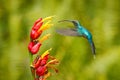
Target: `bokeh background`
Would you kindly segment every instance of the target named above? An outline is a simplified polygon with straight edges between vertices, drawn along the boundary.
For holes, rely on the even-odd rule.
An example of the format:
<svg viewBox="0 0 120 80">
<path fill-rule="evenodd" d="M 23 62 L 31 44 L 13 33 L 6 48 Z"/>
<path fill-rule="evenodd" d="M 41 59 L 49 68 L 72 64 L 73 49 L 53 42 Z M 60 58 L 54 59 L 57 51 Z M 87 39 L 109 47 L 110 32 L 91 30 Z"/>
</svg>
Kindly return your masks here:
<svg viewBox="0 0 120 80">
<path fill-rule="evenodd" d="M 39 53 L 41 54 L 46 50 L 52 47 L 51 55 L 55 56 L 56 58 L 60 60 L 60 63 L 58 67 L 59 71 L 58 75 L 57 73 L 56 75 L 54 71 L 52 71 L 52 76 L 47 79 L 50 80 L 120 80 L 120 25 L 120 0 L 0 0 L 0 80 L 32 80 L 32 79 L 29 67 L 29 54 L 27 48 L 27 46 L 29 42 L 29 36 L 30 30 L 35 20 L 36 20 L 41 17 L 45 17 L 53 15 L 57 16 L 53 19 L 54 26 L 48 30 L 46 30 L 42 36 L 47 33 L 51 33 L 52 35 L 50 39 L 45 41 L 43 44 Z M 74 26 L 70 23 L 64 22 L 66 23 L 60 23 L 56 22 L 64 19 L 75 19 L 80 21 L 82 25 L 86 27 L 93 34 L 93 38 L 96 48 L 96 52 L 97 56 L 95 60 L 93 58 L 90 46 L 87 41 L 86 39 L 82 38 L 74 37 L 62 36 L 56 33 L 55 30 L 59 28 L 64 28 L 70 26 L 70 27 Z"/>
</svg>

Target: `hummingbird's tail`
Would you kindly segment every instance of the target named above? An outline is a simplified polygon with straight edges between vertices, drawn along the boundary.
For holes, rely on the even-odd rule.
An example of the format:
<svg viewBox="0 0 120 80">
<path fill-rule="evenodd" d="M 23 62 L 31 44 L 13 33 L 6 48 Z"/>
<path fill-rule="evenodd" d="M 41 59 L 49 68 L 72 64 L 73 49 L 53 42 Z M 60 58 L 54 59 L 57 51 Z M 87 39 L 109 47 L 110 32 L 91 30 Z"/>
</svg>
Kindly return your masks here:
<svg viewBox="0 0 120 80">
<path fill-rule="evenodd" d="M 91 49 L 95 60 L 96 57 L 95 48 L 94 42 L 92 40 L 90 43 Z"/>
</svg>

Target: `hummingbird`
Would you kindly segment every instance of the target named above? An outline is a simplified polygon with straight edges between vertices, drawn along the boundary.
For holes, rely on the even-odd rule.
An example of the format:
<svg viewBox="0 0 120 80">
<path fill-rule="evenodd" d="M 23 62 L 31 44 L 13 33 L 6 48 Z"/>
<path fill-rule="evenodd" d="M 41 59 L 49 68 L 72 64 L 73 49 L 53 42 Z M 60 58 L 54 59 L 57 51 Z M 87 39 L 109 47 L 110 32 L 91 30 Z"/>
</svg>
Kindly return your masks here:
<svg viewBox="0 0 120 80">
<path fill-rule="evenodd" d="M 57 21 L 60 22 L 66 22 L 64 21 L 69 22 L 73 23 L 73 24 L 75 28 L 61 29 L 56 30 L 57 33 L 65 36 L 71 36 L 82 37 L 87 39 L 91 47 L 92 53 L 95 59 L 95 54 L 96 56 L 95 51 L 95 46 L 92 38 L 92 34 L 85 28 L 78 22 L 80 21 L 74 20 L 63 20 L 61 21 Z"/>
</svg>

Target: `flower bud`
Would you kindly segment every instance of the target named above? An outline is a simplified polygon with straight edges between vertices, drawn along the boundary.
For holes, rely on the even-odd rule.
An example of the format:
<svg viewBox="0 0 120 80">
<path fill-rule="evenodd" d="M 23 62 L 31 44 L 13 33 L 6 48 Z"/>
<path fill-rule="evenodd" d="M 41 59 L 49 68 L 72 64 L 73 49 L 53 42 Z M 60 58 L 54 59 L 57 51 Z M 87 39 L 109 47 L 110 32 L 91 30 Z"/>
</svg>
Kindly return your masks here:
<svg viewBox="0 0 120 80">
<path fill-rule="evenodd" d="M 40 22 L 42 20 L 38 20 L 34 25 L 32 28 L 30 35 L 31 39 L 34 40 L 38 38 L 42 33 L 42 31 L 39 31 L 38 33 L 38 31 L 42 25 L 43 23 L 44 22 Z M 39 21 L 39 22 L 38 22 L 38 21 Z"/>
<path fill-rule="evenodd" d="M 42 33 L 42 31 L 37 32 L 36 30 L 32 30 L 30 34 L 31 39 L 34 40 L 38 38 Z"/>
<path fill-rule="evenodd" d="M 31 54 L 36 54 L 40 48 L 41 44 L 42 43 L 37 42 L 33 42 L 33 41 L 29 43 L 28 48 L 29 52 L 33 53 Z"/>
<path fill-rule="evenodd" d="M 43 76 L 45 73 L 47 69 L 46 70 L 46 66 L 41 66 L 36 69 L 36 74 L 39 76 Z"/>
<path fill-rule="evenodd" d="M 36 22 L 34 23 L 34 26 L 32 27 L 32 30 L 31 29 L 30 38 L 31 38 L 31 40 L 39 39 L 38 38 L 42 34 L 43 31 L 51 27 L 51 26 L 53 26 L 53 24 L 51 24 L 51 20 L 52 20 L 53 16 L 50 16 L 50 17 L 44 18 L 44 19 L 40 18 L 38 20 L 36 20 Z M 47 21 L 44 25 L 43 22 Z M 48 20 L 48 21 L 47 20 Z"/>
<path fill-rule="evenodd" d="M 49 54 L 48 56 L 48 54 L 46 55 L 42 58 L 40 55 L 38 59 L 36 62 L 36 63 L 33 64 L 33 65 L 35 69 L 39 67 L 39 66 L 43 66 L 47 63 L 48 59 Z"/>
</svg>

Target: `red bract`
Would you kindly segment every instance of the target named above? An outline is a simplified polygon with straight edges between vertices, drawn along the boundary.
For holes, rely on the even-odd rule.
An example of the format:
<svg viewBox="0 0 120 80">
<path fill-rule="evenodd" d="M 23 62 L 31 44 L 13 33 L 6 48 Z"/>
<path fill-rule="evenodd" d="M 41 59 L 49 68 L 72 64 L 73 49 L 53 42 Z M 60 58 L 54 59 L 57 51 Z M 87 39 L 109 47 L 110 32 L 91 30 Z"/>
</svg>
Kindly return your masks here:
<svg viewBox="0 0 120 80">
<path fill-rule="evenodd" d="M 36 62 L 36 59 L 34 64 L 33 62 L 33 66 L 36 70 L 39 66 L 44 66 L 47 62 L 49 55 L 48 53 L 44 55 L 42 59 L 41 55 Z"/>
<path fill-rule="evenodd" d="M 31 28 L 37 30 L 41 27 L 40 26 L 36 26 L 37 24 L 42 23 L 41 20 L 42 22 L 42 18 L 38 18 L 40 19 L 36 20 L 36 22 L 35 22 L 33 27 Z"/>
<path fill-rule="evenodd" d="M 47 69 L 46 66 L 39 66 L 36 70 L 36 74 L 39 76 L 43 76 L 45 73 L 46 71 L 47 73 Z"/>
<path fill-rule="evenodd" d="M 40 27 L 42 26 L 43 22 L 41 22 L 42 20 L 42 18 L 39 19 L 35 21 L 37 22 L 35 22 L 33 27 L 32 28 L 30 35 L 31 39 L 34 40 L 36 39 L 41 35 L 42 31 L 39 31 Z"/>
<path fill-rule="evenodd" d="M 35 22 L 32 28 L 30 35 L 31 40 L 33 40 L 38 39 L 38 38 L 42 33 L 42 32 L 52 26 L 53 24 L 50 23 L 52 18 L 54 17 L 52 16 L 45 18 L 44 19 L 40 18 L 37 20 Z M 44 24 L 42 23 L 46 21 L 46 20 L 47 20 L 49 21 Z"/>
<path fill-rule="evenodd" d="M 50 34 L 47 34 L 44 36 L 39 40 L 33 40 L 29 43 L 28 48 L 29 52 L 33 54 L 36 54 L 39 50 L 41 46 L 43 41 L 44 41 L 50 37 Z"/>
<path fill-rule="evenodd" d="M 46 64 L 48 59 L 47 56 L 43 59 L 42 58 L 40 65 L 42 66 Z"/>
<path fill-rule="evenodd" d="M 38 51 L 41 45 L 41 43 L 37 41 L 38 42 L 35 41 L 33 41 L 29 43 L 28 48 L 29 52 L 33 54 L 36 54 Z"/>
<path fill-rule="evenodd" d="M 55 65 L 59 63 L 57 59 L 52 56 L 51 57 L 49 51 L 52 50 L 51 48 L 47 50 L 40 56 L 37 56 L 35 60 L 34 61 L 31 66 L 33 68 L 31 68 L 34 72 L 33 71 L 33 75 L 37 75 L 39 79 L 38 80 L 44 78 L 42 79 L 46 80 L 45 77 L 46 75 L 48 77 L 50 75 L 50 71 L 49 73 L 48 68 L 56 70 L 54 71 L 57 72 L 59 71 L 52 65 Z M 42 77 L 43 78 L 41 78 L 41 77 Z"/>
<path fill-rule="evenodd" d="M 32 30 L 30 36 L 32 40 L 34 40 L 38 38 L 42 33 L 42 31 L 37 32 L 36 30 Z"/>
</svg>

